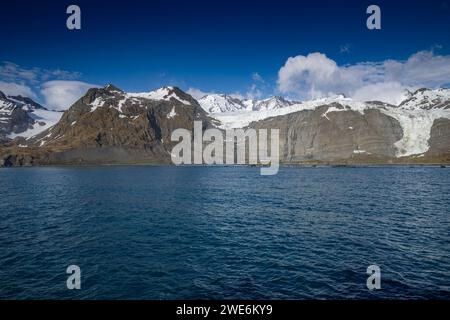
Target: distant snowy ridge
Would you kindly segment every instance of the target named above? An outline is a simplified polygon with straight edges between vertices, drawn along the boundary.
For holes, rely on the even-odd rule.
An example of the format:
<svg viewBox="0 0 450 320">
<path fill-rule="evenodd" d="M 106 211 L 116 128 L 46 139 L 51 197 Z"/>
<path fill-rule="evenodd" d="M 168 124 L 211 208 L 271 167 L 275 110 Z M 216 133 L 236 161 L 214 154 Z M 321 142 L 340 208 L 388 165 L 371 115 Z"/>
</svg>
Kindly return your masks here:
<svg viewBox="0 0 450 320">
<path fill-rule="evenodd" d="M 278 97 L 276 96 L 261 100 L 247 99 L 240 100 L 240 99 L 224 94 L 208 94 L 198 100 L 199 104 L 206 112 L 211 113 L 220 113 L 242 111 L 257 111 L 274 110 L 286 107 L 295 103 L 282 97 Z"/>
</svg>

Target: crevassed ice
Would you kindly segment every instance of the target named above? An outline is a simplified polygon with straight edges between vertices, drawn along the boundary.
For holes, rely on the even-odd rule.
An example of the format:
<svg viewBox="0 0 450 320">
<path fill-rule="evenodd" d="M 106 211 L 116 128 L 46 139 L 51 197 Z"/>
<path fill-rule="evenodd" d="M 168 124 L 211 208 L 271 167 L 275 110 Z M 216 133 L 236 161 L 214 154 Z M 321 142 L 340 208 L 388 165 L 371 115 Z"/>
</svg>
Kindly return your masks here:
<svg viewBox="0 0 450 320">
<path fill-rule="evenodd" d="M 446 118 L 450 119 L 450 111 L 448 110 L 435 109 L 429 110 L 411 110 L 400 108 L 388 108 L 380 110 L 385 114 L 397 120 L 401 125 L 403 132 L 403 137 L 394 144 L 397 148 L 397 157 L 422 154 L 428 151 L 429 147 L 429 141 L 431 133 L 431 129 L 435 120 L 442 118 Z"/>
</svg>

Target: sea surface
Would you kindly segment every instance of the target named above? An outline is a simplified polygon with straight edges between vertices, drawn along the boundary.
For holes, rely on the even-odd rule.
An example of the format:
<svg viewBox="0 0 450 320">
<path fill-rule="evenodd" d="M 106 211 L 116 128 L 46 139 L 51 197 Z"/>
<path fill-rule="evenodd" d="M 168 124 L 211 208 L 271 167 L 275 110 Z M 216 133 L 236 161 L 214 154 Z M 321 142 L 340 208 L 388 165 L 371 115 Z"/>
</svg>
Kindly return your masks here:
<svg viewBox="0 0 450 320">
<path fill-rule="evenodd" d="M 0 171 L 0 299 L 450 299 L 450 168 L 415 167 L 323 168 L 282 167 L 277 176 L 261 176 L 259 168 L 231 167 L 111 166 L 100 167 L 5 168 Z M 81 269 L 81 290 L 67 290 L 66 267 L 77 264 Z M 372 291 L 367 288 L 367 267 L 375 264 L 381 268 L 381 289 Z"/>
</svg>

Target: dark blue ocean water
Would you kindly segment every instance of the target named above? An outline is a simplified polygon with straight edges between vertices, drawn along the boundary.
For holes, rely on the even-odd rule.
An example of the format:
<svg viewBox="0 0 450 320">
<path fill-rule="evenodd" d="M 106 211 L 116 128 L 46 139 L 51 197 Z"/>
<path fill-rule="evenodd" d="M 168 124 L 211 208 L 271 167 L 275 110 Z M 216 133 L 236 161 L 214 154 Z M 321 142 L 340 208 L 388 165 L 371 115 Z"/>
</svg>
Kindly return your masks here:
<svg viewBox="0 0 450 320">
<path fill-rule="evenodd" d="M 86 299 L 229 299 L 352 299 L 357 298 L 450 299 L 450 168 L 282 168 L 277 176 L 259 176 L 259 168 L 237 167 L 137 167 L 44 168 L 0 169 L 0 299 L 27 299 L 61 298 Z M 373 263 L 381 267 L 381 290 L 369 291 L 366 286 L 366 268 Z M 81 290 L 67 290 L 65 269 L 72 264 L 81 266 Z"/>
</svg>

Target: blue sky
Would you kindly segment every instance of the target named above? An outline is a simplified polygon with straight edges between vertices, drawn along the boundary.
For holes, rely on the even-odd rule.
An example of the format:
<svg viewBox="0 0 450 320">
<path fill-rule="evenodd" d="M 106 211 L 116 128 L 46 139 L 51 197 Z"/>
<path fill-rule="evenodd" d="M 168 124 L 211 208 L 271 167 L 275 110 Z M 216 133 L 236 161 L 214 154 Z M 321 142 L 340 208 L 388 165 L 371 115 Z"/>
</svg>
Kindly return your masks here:
<svg viewBox="0 0 450 320">
<path fill-rule="evenodd" d="M 311 94 L 313 88 L 320 87 L 319 92 L 342 88 L 314 83 L 318 79 L 304 79 L 294 76 L 284 90 L 280 90 L 279 73 L 289 57 L 306 56 L 315 52 L 321 53 L 338 66 L 360 66 L 362 62 L 378 63 L 390 60 L 404 62 L 418 52 L 429 51 L 433 59 L 437 56 L 447 58 L 450 54 L 450 0 L 406 1 L 307 1 L 222 1 L 143 1 L 131 0 L 120 2 L 94 0 L 78 1 L 12 1 L 2 4 L 2 16 L 0 20 L 0 38 L 2 42 L 0 62 L 11 62 L 20 70 L 38 70 L 48 75 L 32 83 L 18 77 L 9 77 L 0 71 L 0 81 L 29 86 L 38 99 L 44 99 L 41 91 L 46 80 L 72 80 L 101 85 L 112 82 L 126 91 L 146 91 L 164 85 L 177 85 L 184 89 L 195 88 L 205 92 L 218 92 L 262 95 L 281 94 L 303 98 Z M 80 5 L 82 15 L 82 30 L 71 31 L 66 28 L 66 7 L 71 4 Z M 382 30 L 368 30 L 366 26 L 366 8 L 371 4 L 380 5 L 382 15 Z M 291 83 L 298 80 L 298 85 Z M 301 84 L 305 81 L 305 89 Z"/>
</svg>

